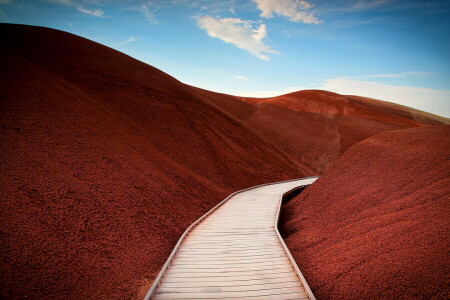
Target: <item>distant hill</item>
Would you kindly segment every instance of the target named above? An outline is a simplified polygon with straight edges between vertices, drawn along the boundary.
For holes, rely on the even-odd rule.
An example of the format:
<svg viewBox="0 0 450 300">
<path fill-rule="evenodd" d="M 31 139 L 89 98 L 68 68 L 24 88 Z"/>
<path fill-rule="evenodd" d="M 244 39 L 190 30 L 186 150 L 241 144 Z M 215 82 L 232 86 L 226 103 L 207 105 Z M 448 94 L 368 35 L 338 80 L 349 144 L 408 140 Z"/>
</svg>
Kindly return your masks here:
<svg viewBox="0 0 450 300">
<path fill-rule="evenodd" d="M 199 93 L 207 97 L 210 101 L 244 122 L 254 129 L 266 139 L 271 141 L 296 160 L 314 172 L 321 174 L 348 148 L 359 141 L 378 133 L 386 131 L 426 125 L 439 125 L 449 123 L 448 119 L 391 103 L 377 100 L 354 96 L 345 96 L 330 92 L 318 90 L 305 90 L 271 98 L 260 99 L 256 98 L 234 98 L 198 89 Z"/>
</svg>

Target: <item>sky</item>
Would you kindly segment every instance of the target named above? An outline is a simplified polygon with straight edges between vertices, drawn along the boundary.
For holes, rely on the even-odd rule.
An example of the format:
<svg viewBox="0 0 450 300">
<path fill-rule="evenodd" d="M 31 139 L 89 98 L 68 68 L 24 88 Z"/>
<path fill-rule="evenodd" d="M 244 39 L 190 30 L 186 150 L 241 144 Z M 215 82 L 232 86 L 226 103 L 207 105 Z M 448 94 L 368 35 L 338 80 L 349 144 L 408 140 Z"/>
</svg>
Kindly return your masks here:
<svg viewBox="0 0 450 300">
<path fill-rule="evenodd" d="M 73 33 L 111 47 L 157 68 L 185 83 L 213 91 L 242 96 L 269 97 L 305 89 L 319 89 L 386 100 L 450 118 L 450 1 L 386 0 L 155 0 L 0 0 L 0 22 L 45 26 Z"/>
</svg>

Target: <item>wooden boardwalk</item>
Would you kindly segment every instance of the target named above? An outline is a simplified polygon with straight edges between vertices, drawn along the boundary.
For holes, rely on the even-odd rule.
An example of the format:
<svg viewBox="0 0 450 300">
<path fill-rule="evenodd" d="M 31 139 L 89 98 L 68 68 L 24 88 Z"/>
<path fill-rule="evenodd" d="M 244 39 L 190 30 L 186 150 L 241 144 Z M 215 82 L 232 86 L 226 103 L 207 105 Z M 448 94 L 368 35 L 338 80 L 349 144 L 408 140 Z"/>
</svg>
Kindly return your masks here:
<svg viewBox="0 0 450 300">
<path fill-rule="evenodd" d="M 301 179 L 257 186 L 234 193 L 188 228 L 181 238 L 147 295 L 145 299 L 315 299 L 301 273 L 278 232 L 277 224 L 282 195 L 293 189 L 313 183 L 318 177 L 311 177 Z"/>
</svg>

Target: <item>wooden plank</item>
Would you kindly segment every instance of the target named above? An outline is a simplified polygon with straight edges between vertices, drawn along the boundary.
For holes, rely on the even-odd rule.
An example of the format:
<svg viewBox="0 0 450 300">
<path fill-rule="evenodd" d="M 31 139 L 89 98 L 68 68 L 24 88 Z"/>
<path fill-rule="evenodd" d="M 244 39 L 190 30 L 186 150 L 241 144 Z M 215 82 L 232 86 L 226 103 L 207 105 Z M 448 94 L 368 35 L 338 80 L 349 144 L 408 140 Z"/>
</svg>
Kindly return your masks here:
<svg viewBox="0 0 450 300">
<path fill-rule="evenodd" d="M 166 271 L 165 276 L 168 278 L 172 277 L 174 278 L 193 277 L 200 278 L 198 277 L 205 278 L 214 277 L 231 278 L 235 278 L 249 276 L 253 276 L 256 278 L 263 276 L 273 275 L 274 273 L 281 274 L 292 274 L 292 270 L 284 268 L 282 269 L 270 269 L 266 268 L 264 269 L 254 270 L 250 272 L 228 272 L 224 271 L 220 272 L 183 272 L 177 271 L 170 268 Z"/>
<path fill-rule="evenodd" d="M 223 248 L 230 249 L 240 249 L 244 250 L 257 249 L 261 249 L 261 247 L 275 248 L 279 247 L 279 245 L 275 243 L 267 242 L 263 241 L 265 242 L 253 243 L 249 244 L 248 242 L 239 242 L 224 244 L 226 243 L 216 244 L 210 244 L 206 245 L 198 244 L 184 245 L 181 249 L 184 251 L 199 250 L 203 250 L 205 249 L 210 250 L 225 249 Z"/>
<path fill-rule="evenodd" d="M 283 289 L 282 287 L 278 288 L 270 287 L 272 288 L 255 289 L 250 286 L 246 286 L 241 289 L 235 288 L 222 287 L 216 288 L 208 288 L 203 291 L 199 288 L 192 289 L 186 288 L 178 288 L 170 289 L 162 287 L 157 292 L 157 294 L 162 294 L 175 296 L 177 294 L 189 294 L 197 296 L 201 298 L 207 296 L 214 298 L 219 298 L 223 299 L 233 297 L 253 297 L 269 295 L 278 295 L 294 293 L 305 293 L 298 285 L 294 285 Z"/>
<path fill-rule="evenodd" d="M 303 288 L 298 286 L 298 281 L 295 280 L 287 282 L 277 282 L 270 284 L 256 284 L 255 282 L 245 285 L 231 285 L 225 282 L 224 285 L 213 284 L 207 284 L 200 282 L 194 283 L 190 283 L 190 285 L 184 287 L 184 284 L 162 283 L 157 292 L 166 293 L 174 292 L 179 293 L 198 293 L 210 291 L 210 292 L 217 291 L 221 290 L 227 292 L 252 291 L 279 290 L 284 290 L 290 288 L 298 288 L 297 291 L 302 292 L 306 292 Z"/>
<path fill-rule="evenodd" d="M 224 261 L 228 263 L 236 262 L 240 262 L 244 264 L 249 262 L 268 261 L 275 261 L 281 259 L 286 259 L 285 255 L 267 255 L 263 256 L 251 256 L 229 257 L 225 256 L 219 257 L 209 257 L 206 259 L 202 257 L 178 257 L 172 261 L 172 265 L 181 262 L 204 263 L 206 264 L 223 263 Z"/>
<path fill-rule="evenodd" d="M 230 292 L 220 292 L 186 293 L 161 293 L 158 291 L 155 295 L 154 299 L 218 299 L 249 298 L 253 298 L 260 299 L 264 296 L 264 299 L 271 299 L 267 297 L 271 297 L 273 299 L 288 299 L 292 297 L 291 299 L 308 299 L 307 294 L 296 287 L 292 288 L 288 288 L 283 290 L 279 289 L 268 290 L 254 291 Z"/>
<path fill-rule="evenodd" d="M 254 286 L 256 287 L 262 285 L 265 287 L 276 286 L 283 286 L 286 284 L 294 283 L 298 283 L 298 278 L 292 276 L 290 277 L 267 278 L 259 279 L 255 279 L 253 278 L 245 280 L 236 280 L 216 281 L 192 280 L 185 279 L 181 281 L 174 281 L 172 278 L 170 281 L 164 280 L 161 283 L 161 288 L 166 287 L 187 287 L 185 288 L 194 287 L 201 287 L 206 286 L 210 287 L 225 286 L 229 287 L 246 286 Z"/>
<path fill-rule="evenodd" d="M 180 283 L 185 284 L 188 286 L 197 284 L 216 285 L 226 283 L 238 285 L 245 285 L 254 283 L 257 284 L 262 284 L 274 282 L 283 282 L 294 281 L 298 282 L 298 278 L 291 272 L 284 273 L 278 274 L 254 275 L 244 275 L 237 277 L 232 278 L 230 277 L 176 277 L 178 278 L 170 277 L 171 278 L 163 277 L 160 283 Z"/>
<path fill-rule="evenodd" d="M 227 275 L 227 276 L 231 273 L 236 274 L 233 276 L 239 276 L 239 274 L 247 274 L 267 272 L 279 272 L 288 270 L 293 271 L 293 270 L 289 268 L 289 265 L 283 264 L 284 265 L 270 266 L 257 266 L 257 265 L 249 267 L 239 268 L 184 268 L 180 266 L 171 266 L 171 274 L 194 274 L 217 275 Z"/>
<path fill-rule="evenodd" d="M 253 256 L 229 257 L 225 256 L 219 257 L 209 257 L 205 258 L 197 257 L 178 257 L 173 260 L 171 264 L 172 265 L 180 263 L 187 263 L 208 264 L 213 264 L 211 265 L 222 263 L 240 263 L 244 264 L 256 262 L 267 262 L 284 261 L 289 262 L 289 261 L 285 254 L 275 255 L 270 254 L 265 256 Z"/>
<path fill-rule="evenodd" d="M 230 245 L 224 245 L 223 249 L 217 249 L 214 251 L 211 250 L 207 251 L 202 250 L 190 251 L 178 251 L 178 254 L 183 257 L 196 256 L 204 256 L 205 259 L 216 256 L 230 257 L 231 256 L 240 256 L 240 257 L 244 256 L 257 255 L 274 254 L 279 255 L 284 253 L 278 248 L 270 248 L 262 246 L 264 248 L 252 250 L 246 249 L 248 250 L 240 249 L 231 249 L 226 247 Z"/>
<path fill-rule="evenodd" d="M 281 270 L 288 268 L 290 268 L 289 261 L 282 261 L 280 262 L 275 262 L 270 264 L 264 263 L 240 264 L 235 264 L 213 265 L 215 266 L 207 265 L 179 264 L 174 264 L 170 266 L 176 272 L 212 272 L 218 273 L 229 272 L 252 272 L 255 270 L 266 270 L 271 268 Z"/>
<path fill-rule="evenodd" d="M 281 257 L 285 257 L 284 253 L 280 252 L 276 253 L 268 252 L 269 253 L 254 254 L 250 256 L 249 255 L 235 254 L 231 253 L 230 255 L 229 253 L 214 255 L 210 255 L 207 257 L 201 254 L 179 254 L 175 260 L 174 258 L 174 262 L 177 259 L 201 259 L 205 260 L 214 259 L 235 260 L 247 259 L 250 258 L 254 257 L 256 259 L 262 258 Z"/>
<path fill-rule="evenodd" d="M 202 262 L 196 261 L 179 261 L 177 260 L 172 263 L 171 266 L 186 266 L 194 268 L 224 268 L 239 267 L 243 267 L 251 265 L 263 266 L 268 265 L 278 265 L 285 264 L 289 265 L 288 259 L 282 257 L 277 259 L 263 260 L 258 261 L 253 259 L 249 259 L 245 261 L 219 261 L 221 260 L 213 261 Z"/>
<path fill-rule="evenodd" d="M 202 242 L 202 241 L 206 244 L 223 241 L 227 242 L 240 241 L 246 241 L 250 242 L 255 241 L 262 241 L 271 239 L 276 241 L 276 237 L 277 236 L 274 235 L 270 236 L 265 236 L 256 237 L 258 236 L 252 237 L 235 237 L 233 238 L 232 236 L 218 237 L 211 236 L 206 238 L 197 237 L 193 237 L 188 240 L 190 241 L 194 241 L 198 242 L 198 241 Z"/>
</svg>

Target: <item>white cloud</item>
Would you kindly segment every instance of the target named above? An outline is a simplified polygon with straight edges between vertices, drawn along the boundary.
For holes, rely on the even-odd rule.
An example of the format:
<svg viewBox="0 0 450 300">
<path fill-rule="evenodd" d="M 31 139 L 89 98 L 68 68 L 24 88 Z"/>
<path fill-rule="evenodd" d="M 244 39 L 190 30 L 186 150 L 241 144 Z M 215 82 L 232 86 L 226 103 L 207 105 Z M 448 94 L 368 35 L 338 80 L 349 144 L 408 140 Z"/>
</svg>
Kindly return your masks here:
<svg viewBox="0 0 450 300">
<path fill-rule="evenodd" d="M 229 13 L 234 14 L 232 15 L 236 15 L 236 12 L 233 1 L 232 3 L 232 7 L 231 5 L 229 9 L 228 8 Z"/>
<path fill-rule="evenodd" d="M 68 5 L 74 5 L 71 0 L 47 0 L 50 2 L 59 4 Z"/>
<path fill-rule="evenodd" d="M 146 2 L 148 3 L 144 3 L 139 6 L 133 8 L 131 9 L 137 11 L 140 13 L 144 16 L 147 21 L 153 24 L 158 24 L 158 23 L 157 19 L 156 19 L 152 9 L 152 5 L 150 1 Z"/>
<path fill-rule="evenodd" d="M 395 0 L 339 0 L 335 1 L 330 1 L 322 2 L 320 8 L 320 13 L 329 15 L 334 14 L 360 12 L 372 10 L 376 10 L 383 9 L 387 7 L 390 9 L 400 8 L 398 7 L 401 6 L 401 1 Z M 349 20 L 340 20 L 336 23 L 347 26 L 348 22 L 353 23 L 353 25 L 357 25 L 358 22 L 356 22 Z M 413 0 L 409 1 L 412 2 Z"/>
<path fill-rule="evenodd" d="M 127 6 L 128 10 L 136 11 L 143 15 L 148 22 L 154 24 L 159 24 L 158 19 L 158 11 L 168 11 L 177 7 L 189 8 L 190 10 L 194 10 L 199 12 L 203 15 L 235 14 L 235 8 L 234 0 L 223 0 L 219 1 L 207 0 L 101 0 L 107 2 L 109 1 L 129 3 Z M 96 0 L 83 0 L 86 1 L 98 1 Z M 58 1 L 67 1 L 65 0 L 55 0 Z"/>
<path fill-rule="evenodd" d="M 383 84 L 378 82 L 370 81 L 357 80 L 341 77 L 326 79 L 318 88 L 342 94 L 348 94 L 368 97 L 392 102 L 437 114 L 442 115 L 446 117 L 450 117 L 450 90 L 441 90 L 425 88 L 421 88 L 412 86 L 403 86 Z"/>
<path fill-rule="evenodd" d="M 223 0 L 219 1 L 207 0 L 164 0 L 163 2 L 173 2 L 171 3 L 186 5 L 193 8 L 208 12 L 208 14 L 215 15 L 219 15 L 224 13 L 228 13 L 235 14 L 235 0 Z"/>
<path fill-rule="evenodd" d="M 54 3 L 63 5 L 72 6 L 76 8 L 79 11 L 85 14 L 87 14 L 96 17 L 104 17 L 104 14 L 103 10 L 99 9 L 89 9 L 84 7 L 79 4 L 80 1 L 66 0 L 49 0 L 49 2 L 53 2 Z"/>
<path fill-rule="evenodd" d="M 234 77 L 237 79 L 242 80 L 248 80 L 248 78 L 247 77 L 242 75 L 239 75 Z"/>
<path fill-rule="evenodd" d="M 353 3 L 352 8 L 354 10 L 367 10 L 372 9 L 377 7 L 382 6 L 391 2 L 394 2 L 391 0 L 358 0 Z"/>
<path fill-rule="evenodd" d="M 256 3 L 258 8 L 261 12 L 261 16 L 267 18 L 272 18 L 274 13 L 287 17 L 290 21 L 295 22 L 300 22 L 308 24 L 319 24 L 323 22 L 316 16 L 314 12 L 306 11 L 310 9 L 314 6 L 307 1 L 301 0 L 251 0 Z"/>
<path fill-rule="evenodd" d="M 77 8 L 80 12 L 93 16 L 98 17 L 102 17 L 104 16 L 104 12 L 100 9 L 86 9 L 80 6 L 77 6 Z"/>
<path fill-rule="evenodd" d="M 277 51 L 272 49 L 262 41 L 267 35 L 266 26 L 261 23 L 256 30 L 253 26 L 255 22 L 232 18 L 217 19 L 210 17 L 202 17 L 197 19 L 199 27 L 205 30 L 209 36 L 213 37 L 234 45 L 239 48 L 243 49 L 263 60 L 269 60 L 270 58 L 266 55 L 267 53 L 274 54 L 281 54 Z"/>
<path fill-rule="evenodd" d="M 379 74 L 363 76 L 359 76 L 345 77 L 346 78 L 354 79 L 363 78 L 401 78 L 413 76 L 418 77 L 431 76 L 435 74 L 430 72 L 414 71 L 408 71 L 410 72 L 405 72 L 389 74 Z"/>
<path fill-rule="evenodd" d="M 406 72 L 400 73 L 406 76 L 431 76 L 436 74 L 431 72 L 415 71 L 408 71 L 410 72 Z"/>
<path fill-rule="evenodd" d="M 405 76 L 404 74 L 400 73 L 398 74 L 382 74 L 370 75 L 364 77 L 373 78 L 401 78 Z"/>
<path fill-rule="evenodd" d="M 140 39 L 132 37 L 128 38 L 129 39 L 122 41 L 124 42 L 121 42 L 117 45 L 121 46 L 124 46 L 131 43 L 139 41 Z"/>
</svg>

